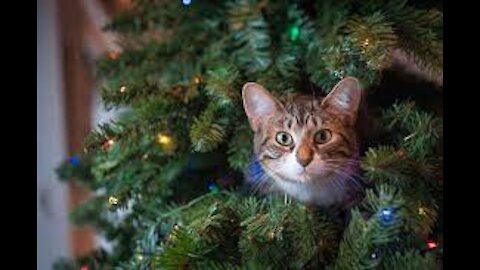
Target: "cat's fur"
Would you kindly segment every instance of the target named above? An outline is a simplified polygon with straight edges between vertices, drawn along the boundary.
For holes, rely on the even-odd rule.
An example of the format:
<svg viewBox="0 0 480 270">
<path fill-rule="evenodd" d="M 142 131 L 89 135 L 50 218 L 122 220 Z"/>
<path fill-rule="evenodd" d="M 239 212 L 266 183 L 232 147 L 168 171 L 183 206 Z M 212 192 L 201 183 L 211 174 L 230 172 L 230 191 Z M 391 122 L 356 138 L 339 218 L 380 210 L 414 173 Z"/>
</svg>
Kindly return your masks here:
<svg viewBox="0 0 480 270">
<path fill-rule="evenodd" d="M 276 98 L 259 84 L 251 82 L 244 85 L 242 93 L 245 111 L 254 134 L 254 151 L 255 159 L 247 176 L 247 182 L 259 188 L 285 193 L 305 203 L 323 206 L 345 206 L 354 201 L 363 188 L 359 177 L 359 144 L 355 125 L 362 97 L 362 90 L 359 83 L 355 78 L 348 77 L 340 81 L 326 97 L 314 97 L 310 95 L 301 95 L 289 96 L 282 100 Z M 326 128 L 332 136 L 326 143 L 315 143 L 315 133 Z M 278 132 L 286 132 L 292 136 L 294 142 L 287 146 L 281 145 L 276 138 Z"/>
</svg>

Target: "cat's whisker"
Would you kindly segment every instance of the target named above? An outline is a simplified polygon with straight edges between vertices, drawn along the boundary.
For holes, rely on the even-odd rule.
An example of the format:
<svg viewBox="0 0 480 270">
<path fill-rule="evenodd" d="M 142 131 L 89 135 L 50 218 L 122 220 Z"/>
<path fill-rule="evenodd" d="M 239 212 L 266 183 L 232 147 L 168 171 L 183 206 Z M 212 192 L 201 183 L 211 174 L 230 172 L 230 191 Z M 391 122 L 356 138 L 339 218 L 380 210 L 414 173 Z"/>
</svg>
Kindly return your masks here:
<svg viewBox="0 0 480 270">
<path fill-rule="evenodd" d="M 351 172 L 345 172 L 343 168 L 344 167 L 336 166 L 338 167 L 331 166 L 330 168 L 334 170 L 333 173 L 339 176 L 341 176 L 345 179 L 350 181 L 349 182 L 353 184 L 355 188 L 359 189 L 363 189 L 363 187 L 361 183 L 360 182 L 361 175 L 353 171 Z M 338 182 L 339 181 L 338 178 L 333 178 L 333 180 Z M 356 175 L 357 177 L 357 178 L 355 177 Z"/>
</svg>

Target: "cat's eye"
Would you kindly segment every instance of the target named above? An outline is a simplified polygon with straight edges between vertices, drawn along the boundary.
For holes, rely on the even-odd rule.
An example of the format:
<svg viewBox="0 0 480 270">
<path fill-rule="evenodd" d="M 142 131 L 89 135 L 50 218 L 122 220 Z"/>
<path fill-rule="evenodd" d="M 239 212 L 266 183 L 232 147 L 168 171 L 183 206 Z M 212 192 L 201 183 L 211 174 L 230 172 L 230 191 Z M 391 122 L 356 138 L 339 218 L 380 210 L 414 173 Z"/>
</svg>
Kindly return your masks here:
<svg viewBox="0 0 480 270">
<path fill-rule="evenodd" d="M 278 143 L 283 146 L 291 146 L 293 143 L 293 139 L 291 135 L 289 133 L 281 131 L 283 132 L 277 132 L 276 139 L 277 143 Z"/>
<path fill-rule="evenodd" d="M 323 129 L 321 130 L 320 130 L 316 133 L 314 138 L 315 142 L 315 143 L 320 144 L 324 144 L 331 140 L 332 135 L 330 131 L 327 129 Z"/>
</svg>

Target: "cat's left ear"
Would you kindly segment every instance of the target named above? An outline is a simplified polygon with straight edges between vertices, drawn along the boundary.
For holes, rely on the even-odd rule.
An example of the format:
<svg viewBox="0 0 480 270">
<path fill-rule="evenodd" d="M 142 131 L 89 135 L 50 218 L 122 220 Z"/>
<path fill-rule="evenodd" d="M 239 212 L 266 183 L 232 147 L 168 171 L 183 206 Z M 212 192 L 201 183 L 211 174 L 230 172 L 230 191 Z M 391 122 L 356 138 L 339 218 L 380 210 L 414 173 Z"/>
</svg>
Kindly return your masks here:
<svg viewBox="0 0 480 270">
<path fill-rule="evenodd" d="M 362 90 L 359 81 L 355 78 L 351 77 L 347 77 L 342 79 L 325 98 L 322 103 L 322 107 L 328 110 L 332 111 L 336 114 L 343 117 L 346 122 L 351 125 L 355 124 L 356 119 L 362 96 Z"/>
</svg>

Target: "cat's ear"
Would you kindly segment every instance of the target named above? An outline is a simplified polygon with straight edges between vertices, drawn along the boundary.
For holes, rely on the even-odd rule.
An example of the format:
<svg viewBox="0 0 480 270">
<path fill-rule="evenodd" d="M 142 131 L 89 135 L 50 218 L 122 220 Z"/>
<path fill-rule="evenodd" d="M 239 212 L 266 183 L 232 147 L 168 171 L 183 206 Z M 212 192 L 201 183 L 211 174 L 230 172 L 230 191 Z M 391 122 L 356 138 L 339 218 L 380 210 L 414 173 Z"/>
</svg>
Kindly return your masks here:
<svg viewBox="0 0 480 270">
<path fill-rule="evenodd" d="M 259 128 L 263 121 L 268 119 L 275 114 L 280 112 L 283 108 L 280 102 L 270 93 L 262 86 L 256 83 L 252 82 L 248 82 L 243 86 L 242 93 L 244 108 L 249 120 L 251 126 L 254 131 L 258 131 Z"/>
<path fill-rule="evenodd" d="M 322 107 L 328 110 L 331 110 L 338 115 L 343 117 L 345 121 L 352 125 L 356 122 L 357 116 L 358 111 L 362 97 L 362 90 L 359 81 L 355 78 L 351 77 L 347 77 L 342 79 L 325 98 L 322 103 Z"/>
</svg>

